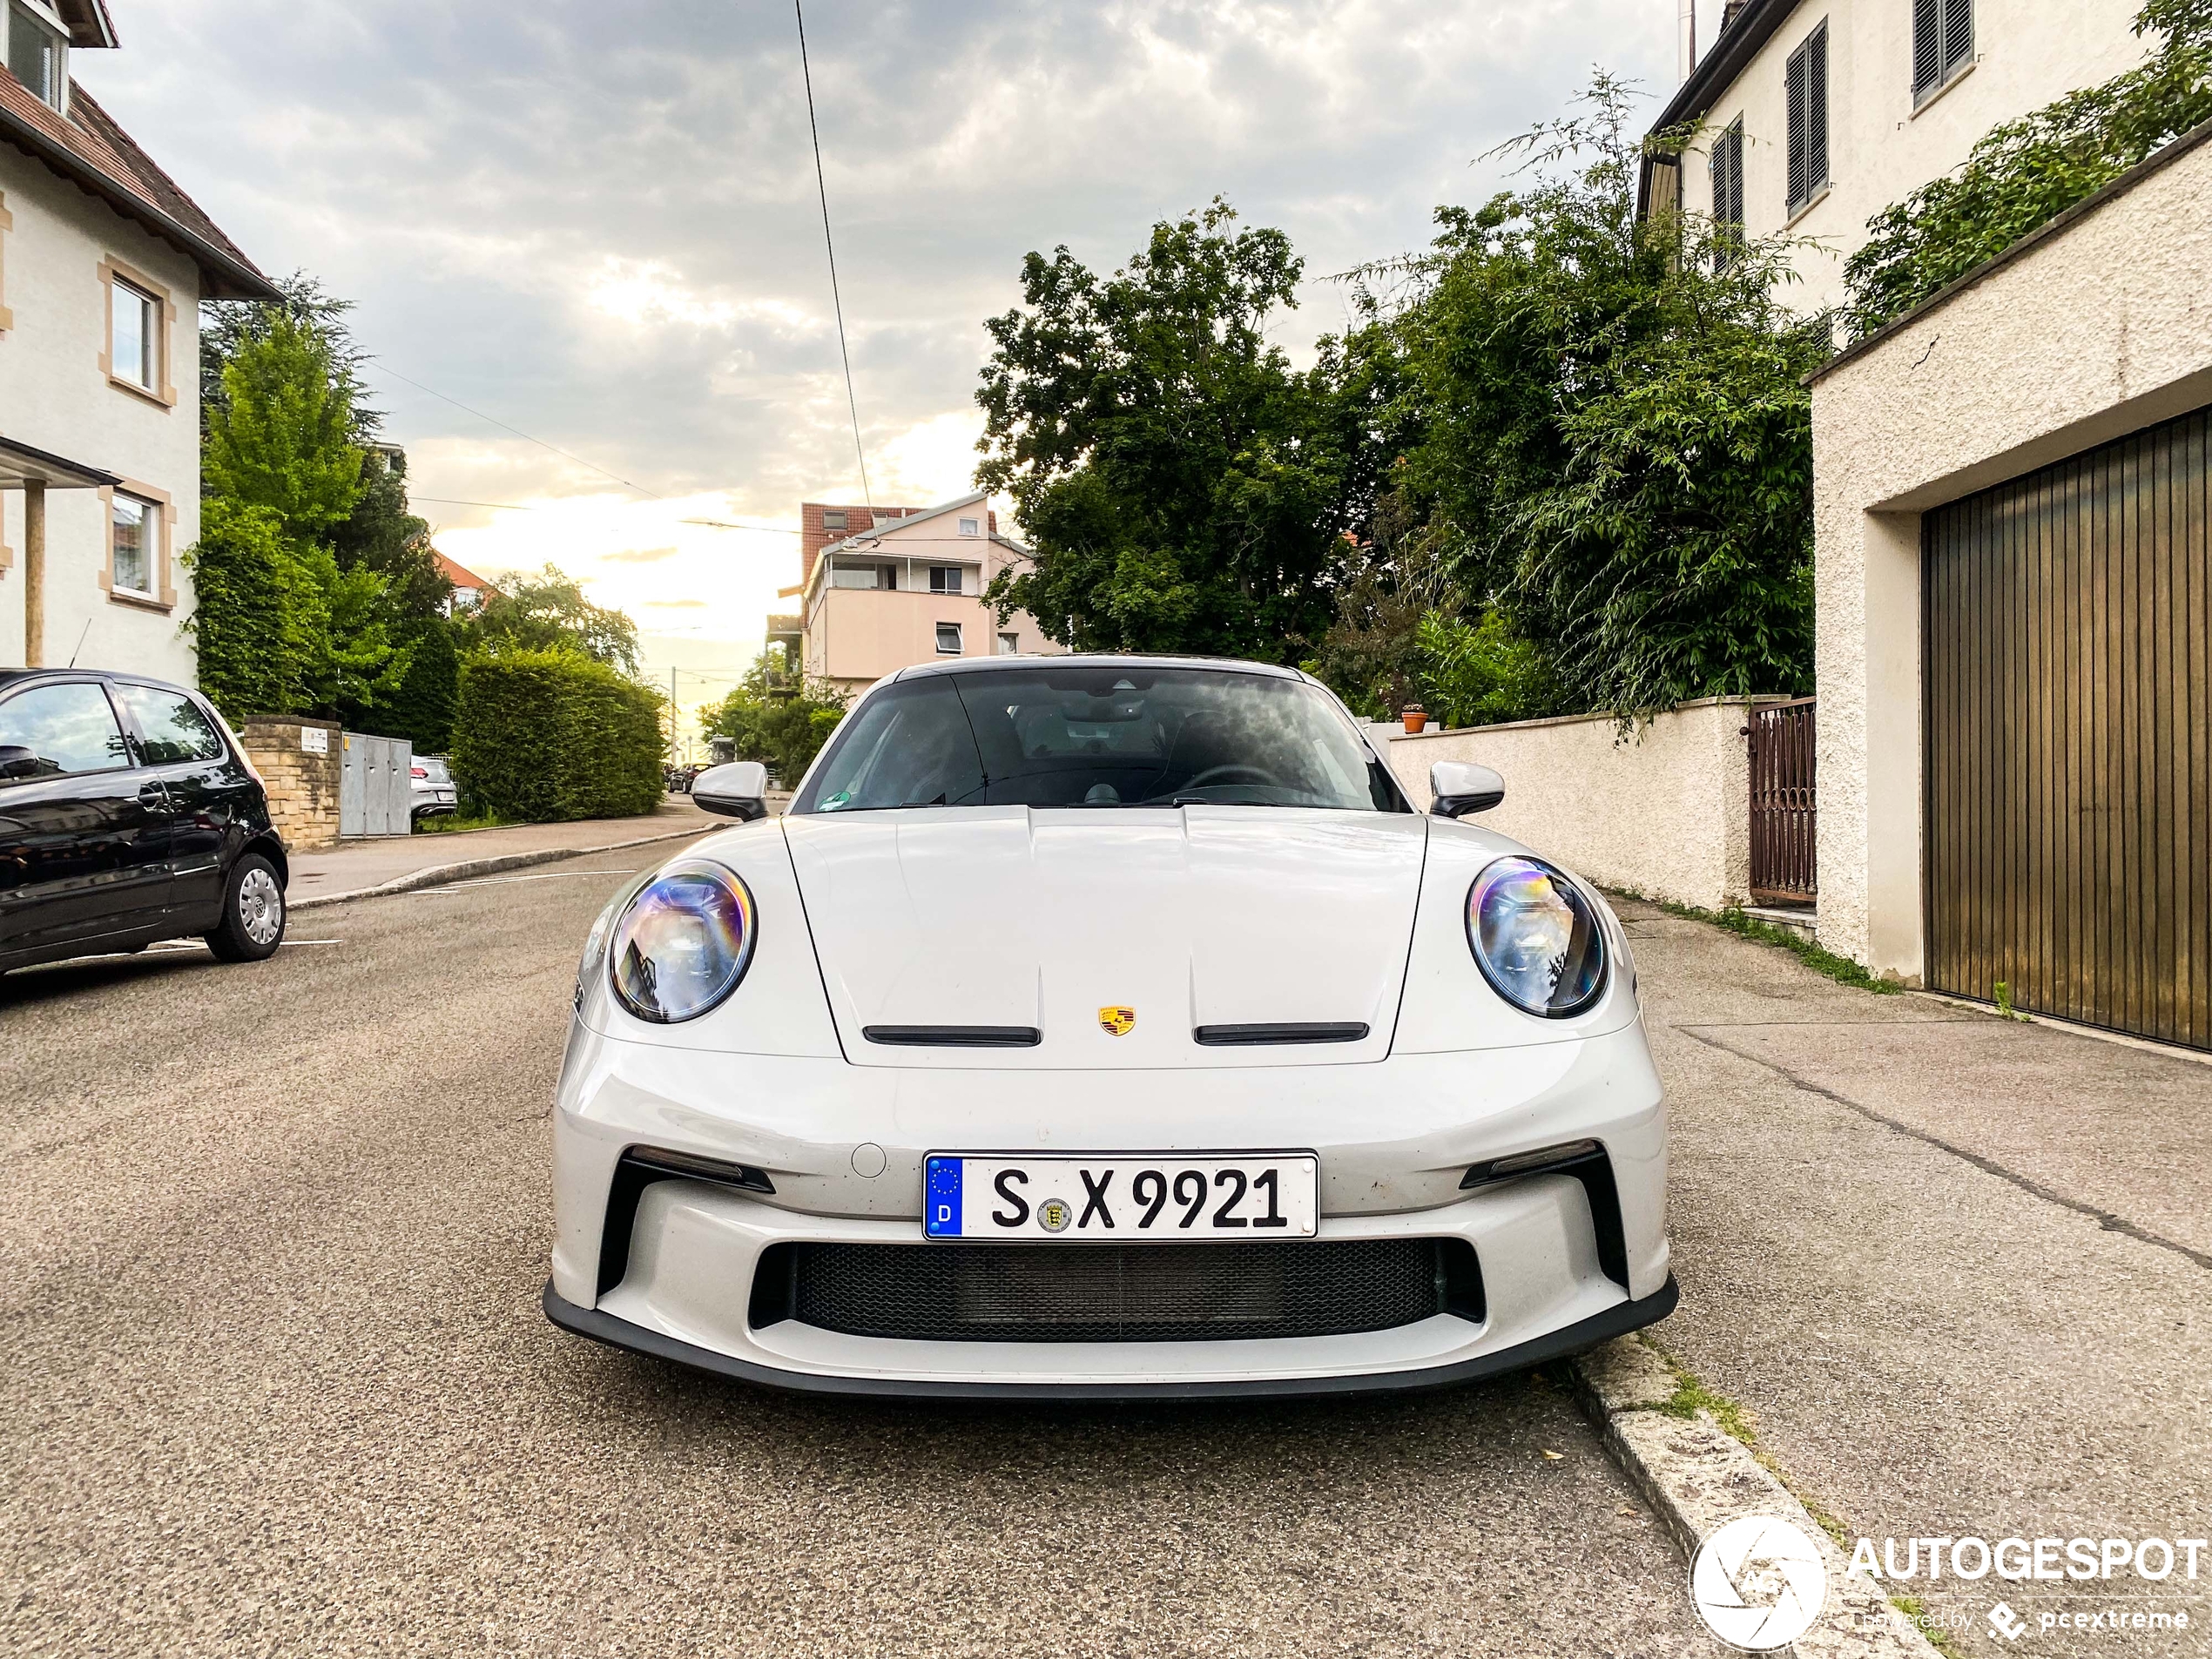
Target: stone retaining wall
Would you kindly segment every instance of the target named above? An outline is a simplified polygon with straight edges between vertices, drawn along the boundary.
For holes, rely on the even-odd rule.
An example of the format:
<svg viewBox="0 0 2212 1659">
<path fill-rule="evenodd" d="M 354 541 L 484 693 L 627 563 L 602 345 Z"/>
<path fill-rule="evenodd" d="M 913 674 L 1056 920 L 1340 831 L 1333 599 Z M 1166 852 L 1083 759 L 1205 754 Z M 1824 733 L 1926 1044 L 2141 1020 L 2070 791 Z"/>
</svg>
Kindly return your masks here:
<svg viewBox="0 0 2212 1659">
<path fill-rule="evenodd" d="M 273 822 L 289 852 L 298 852 L 336 846 L 340 837 L 340 799 L 343 745 L 341 727 L 336 723 L 287 718 L 262 718 L 247 719 L 240 734 L 247 753 L 265 780 Z M 314 752 L 314 735 L 320 734 L 322 752 Z"/>
</svg>

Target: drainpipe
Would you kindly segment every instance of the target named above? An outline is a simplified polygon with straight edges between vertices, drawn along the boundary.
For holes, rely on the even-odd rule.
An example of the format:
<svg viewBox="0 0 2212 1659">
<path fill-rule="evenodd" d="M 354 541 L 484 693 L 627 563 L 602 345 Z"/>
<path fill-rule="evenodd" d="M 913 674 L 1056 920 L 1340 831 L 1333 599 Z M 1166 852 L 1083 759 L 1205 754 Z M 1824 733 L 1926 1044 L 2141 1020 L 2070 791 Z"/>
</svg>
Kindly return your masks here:
<svg viewBox="0 0 2212 1659">
<path fill-rule="evenodd" d="M 1695 68 L 1696 60 L 1696 0 L 1677 0 L 1678 14 L 1678 84 L 1686 83 Z"/>
<path fill-rule="evenodd" d="M 25 667 L 43 667 L 43 655 L 46 525 L 45 484 L 39 481 L 26 481 L 24 486 L 25 531 L 24 583 Z"/>
</svg>

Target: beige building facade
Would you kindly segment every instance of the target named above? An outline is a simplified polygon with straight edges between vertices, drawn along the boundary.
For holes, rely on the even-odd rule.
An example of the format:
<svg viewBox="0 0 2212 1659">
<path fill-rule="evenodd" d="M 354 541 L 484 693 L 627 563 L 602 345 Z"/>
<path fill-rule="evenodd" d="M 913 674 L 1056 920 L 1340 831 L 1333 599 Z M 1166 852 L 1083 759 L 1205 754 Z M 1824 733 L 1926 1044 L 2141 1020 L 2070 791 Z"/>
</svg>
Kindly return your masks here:
<svg viewBox="0 0 2212 1659">
<path fill-rule="evenodd" d="M 853 693 L 902 668 L 948 658 L 1058 651 L 1026 613 L 1015 612 L 1002 623 L 982 597 L 985 587 L 1002 570 L 1027 560 L 1026 549 L 998 533 L 987 494 L 981 492 L 927 509 L 802 505 L 802 583 L 788 595 L 802 599 L 799 625 L 802 666 L 806 675 Z"/>
<path fill-rule="evenodd" d="M 1642 187 L 1646 211 L 1678 202 L 1688 213 L 1740 223 L 1750 238 L 1784 235 L 1803 240 L 1789 257 L 1797 279 L 1781 297 L 1806 313 L 1844 301 L 1844 262 L 1865 243 L 1868 219 L 1959 164 L 1990 128 L 2141 64 L 2157 44 L 2132 33 L 2137 0 L 1730 0 L 1716 35 L 1652 128 L 1655 132 L 1695 123 L 1699 131 L 1676 166 L 1646 163 Z"/>
<path fill-rule="evenodd" d="M 0 0 L 0 667 L 64 664 L 127 668 L 192 684 L 196 657 L 182 626 L 192 611 L 192 583 L 179 556 L 198 536 L 200 458 L 198 313 L 203 299 L 278 298 L 268 280 L 68 74 L 72 53 L 117 45 L 113 24 L 103 0 Z"/>
</svg>

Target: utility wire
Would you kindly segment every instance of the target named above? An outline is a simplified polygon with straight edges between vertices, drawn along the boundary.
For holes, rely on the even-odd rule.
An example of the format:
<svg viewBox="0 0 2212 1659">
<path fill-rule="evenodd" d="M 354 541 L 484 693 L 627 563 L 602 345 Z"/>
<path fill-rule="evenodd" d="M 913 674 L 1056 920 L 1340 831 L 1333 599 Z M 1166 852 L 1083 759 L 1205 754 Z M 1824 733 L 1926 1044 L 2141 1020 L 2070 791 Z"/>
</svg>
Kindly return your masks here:
<svg viewBox="0 0 2212 1659">
<path fill-rule="evenodd" d="M 806 92 L 833 301 L 864 499 L 873 518 L 873 511 L 867 470 L 838 280 L 826 192 L 804 28 L 803 0 L 794 0 Z"/>
<path fill-rule="evenodd" d="M 409 501 L 502 510 L 538 512 L 562 509 L 522 504 L 502 503 L 452 498 L 436 498 L 409 492 Z M 722 529 L 802 536 L 803 530 L 795 528 L 762 523 L 687 518 L 678 521 L 682 524 Z"/>
<path fill-rule="evenodd" d="M 367 366 L 424 392 L 491 424 L 565 458 L 639 494 L 658 500 L 668 499 L 660 494 L 613 473 L 566 450 L 499 420 L 370 359 Z"/>
</svg>

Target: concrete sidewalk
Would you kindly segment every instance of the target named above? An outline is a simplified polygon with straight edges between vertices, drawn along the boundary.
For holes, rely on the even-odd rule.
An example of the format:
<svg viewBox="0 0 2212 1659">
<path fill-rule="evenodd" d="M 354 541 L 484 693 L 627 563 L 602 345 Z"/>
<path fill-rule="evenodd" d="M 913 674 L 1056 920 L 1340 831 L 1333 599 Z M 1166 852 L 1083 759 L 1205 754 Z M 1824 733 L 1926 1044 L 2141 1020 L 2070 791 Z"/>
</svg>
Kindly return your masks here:
<svg viewBox="0 0 2212 1659">
<path fill-rule="evenodd" d="M 2202 1537 L 2212 1520 L 2212 1066 L 1914 996 L 1880 996 L 1826 981 L 1783 952 L 1627 900 L 1618 904 L 1638 957 L 1648 1026 L 1673 1109 L 1671 1224 L 1683 1306 L 1650 1334 L 1710 1387 L 1744 1404 L 1786 1476 L 1858 1536 L 1909 1537 Z M 2187 1633 L 2129 1635 L 2129 1653 L 2212 1653 L 2212 1571 L 2190 1581 L 1912 1581 L 1891 1587 L 1965 1621 L 1952 1638 L 1966 1653 L 2004 1653 L 1985 1615 L 2001 1599 L 2028 1620 L 2070 1608 L 2187 1609 Z"/>
<path fill-rule="evenodd" d="M 334 894 L 358 893 L 446 867 L 539 853 L 563 856 L 578 855 L 650 839 L 675 839 L 726 826 L 733 821 L 704 813 L 687 796 L 671 795 L 651 813 L 633 817 L 347 841 L 337 847 L 293 855 L 287 895 L 294 906 Z"/>
</svg>

